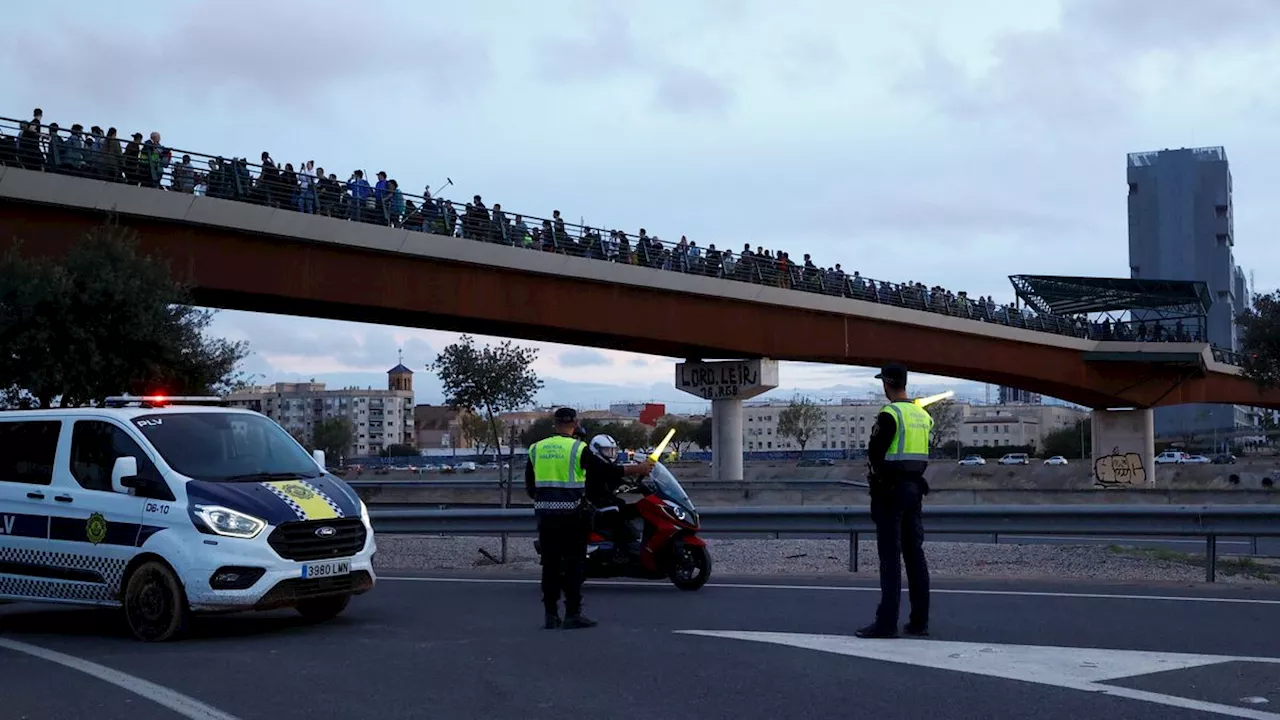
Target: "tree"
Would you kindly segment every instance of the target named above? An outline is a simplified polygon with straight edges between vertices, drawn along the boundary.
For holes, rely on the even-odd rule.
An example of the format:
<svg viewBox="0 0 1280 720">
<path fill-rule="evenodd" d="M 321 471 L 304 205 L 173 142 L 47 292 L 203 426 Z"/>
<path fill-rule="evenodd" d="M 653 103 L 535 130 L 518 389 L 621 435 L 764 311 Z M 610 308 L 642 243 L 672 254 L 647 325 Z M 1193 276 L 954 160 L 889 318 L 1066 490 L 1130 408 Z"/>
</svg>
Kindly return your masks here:
<svg viewBox="0 0 1280 720">
<path fill-rule="evenodd" d="M 779 436 L 794 439 L 799 446 L 802 454 L 813 436 L 826 423 L 826 416 L 824 410 L 806 397 L 798 396 L 791 401 L 789 406 L 780 412 L 776 431 Z"/>
<path fill-rule="evenodd" d="M 675 451 L 678 456 L 683 454 L 690 444 L 694 442 L 697 430 L 696 425 L 684 419 L 669 415 L 660 419 L 650 433 L 649 442 L 654 448 L 664 439 L 671 429 L 675 428 L 675 433 L 670 441 L 669 449 Z"/>
<path fill-rule="evenodd" d="M 99 404 L 109 395 L 125 394 L 222 395 L 249 382 L 238 367 L 248 353 L 248 344 L 207 337 L 206 333 L 215 313 L 191 306 L 190 290 L 173 279 L 165 262 L 139 253 L 136 234 L 111 222 L 93 228 L 60 260 L 24 258 L 20 242 L 14 242 L 0 258 L 0 391 L 10 403 L 50 408 L 56 400 L 63 407 Z"/>
<path fill-rule="evenodd" d="M 494 445 L 494 438 L 502 438 L 504 433 L 505 425 L 500 418 L 494 417 L 491 421 L 480 415 L 472 412 L 463 412 L 459 418 L 459 425 L 463 436 L 476 450 L 477 454 L 483 455 L 500 449 L 501 445 Z"/>
<path fill-rule="evenodd" d="M 311 444 L 315 448 L 324 451 L 326 456 L 326 462 L 332 461 L 337 462 L 342 460 L 347 454 L 353 443 L 355 432 L 350 420 L 344 417 L 334 417 L 318 422 L 313 426 Z"/>
<path fill-rule="evenodd" d="M 604 431 L 615 439 L 622 449 L 634 450 L 646 446 L 649 442 L 651 430 L 648 426 L 638 423 L 610 423 L 605 426 Z"/>
<path fill-rule="evenodd" d="M 698 424 L 695 433 L 694 441 L 702 450 L 711 449 L 713 445 L 713 419 L 710 417 L 704 417 Z"/>
<path fill-rule="evenodd" d="M 1254 297 L 1253 306 L 1240 314 L 1236 320 L 1242 328 L 1243 374 L 1263 388 L 1280 387 L 1280 291 Z"/>
<path fill-rule="evenodd" d="M 500 413 L 514 411 L 532 404 L 543 383 L 532 369 L 537 353 L 535 349 L 518 347 L 508 340 L 496 347 L 477 348 L 471 336 L 463 335 L 458 342 L 447 346 L 427 368 L 439 376 L 442 384 L 446 403 L 457 410 L 483 414 L 490 435 L 491 447 L 500 447 L 499 426 L 495 421 Z M 504 486 L 503 507 L 509 506 L 511 495 L 511 473 L 499 481 Z"/>
<path fill-rule="evenodd" d="M 533 444 L 554 434 L 554 421 L 549 417 L 537 419 L 521 432 L 519 436 L 519 441 L 523 447 L 528 448 Z"/>
<path fill-rule="evenodd" d="M 400 443 L 386 446 L 380 453 L 382 457 L 390 458 L 399 457 L 416 457 L 420 455 L 417 449 L 411 445 Z"/>
<path fill-rule="evenodd" d="M 1091 453 L 1091 422 L 1084 420 L 1076 422 L 1072 427 L 1059 429 L 1047 434 L 1044 439 L 1041 451 L 1046 458 L 1058 455 L 1068 458 L 1087 458 Z"/>
<path fill-rule="evenodd" d="M 958 431 L 963 419 L 963 409 L 951 399 L 939 401 L 930 405 L 926 408 L 933 420 L 933 427 L 930 437 L 930 443 L 933 448 L 939 448 L 948 443 L 958 439 Z"/>
</svg>

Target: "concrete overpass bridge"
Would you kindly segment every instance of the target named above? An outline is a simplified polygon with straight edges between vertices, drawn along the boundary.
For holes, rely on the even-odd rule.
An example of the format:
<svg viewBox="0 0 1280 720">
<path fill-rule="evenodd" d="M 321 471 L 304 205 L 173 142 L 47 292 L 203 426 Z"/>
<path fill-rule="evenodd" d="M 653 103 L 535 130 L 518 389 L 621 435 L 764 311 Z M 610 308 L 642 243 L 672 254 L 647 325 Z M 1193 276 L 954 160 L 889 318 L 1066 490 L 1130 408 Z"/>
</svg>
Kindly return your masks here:
<svg viewBox="0 0 1280 720">
<path fill-rule="evenodd" d="M 1103 341 L 1073 335 L 1062 318 L 1037 318 L 1033 329 L 882 302 L 642 266 L 317 215 L 245 202 L 9 167 L 0 169 L 0 248 L 21 237 L 25 253 L 59 257 L 109 214 L 138 232 L 143 249 L 168 260 L 175 275 L 192 286 L 197 303 L 214 307 L 474 333 L 695 359 L 748 358 L 872 366 L 894 359 L 916 371 L 1017 387 L 1095 408 L 1141 408 L 1184 403 L 1227 403 L 1280 407 L 1280 391 L 1262 391 L 1220 352 L 1203 343 Z M 1150 458 L 1149 431 L 1140 453 Z"/>
</svg>

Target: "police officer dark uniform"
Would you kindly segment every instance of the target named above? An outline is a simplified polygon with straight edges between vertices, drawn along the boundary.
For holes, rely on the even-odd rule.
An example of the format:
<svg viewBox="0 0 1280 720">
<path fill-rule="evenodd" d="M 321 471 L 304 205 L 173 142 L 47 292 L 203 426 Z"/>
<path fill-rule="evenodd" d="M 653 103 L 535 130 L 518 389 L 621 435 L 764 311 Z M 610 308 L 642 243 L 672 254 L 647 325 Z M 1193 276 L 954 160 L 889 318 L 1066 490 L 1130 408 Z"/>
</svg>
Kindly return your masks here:
<svg viewBox="0 0 1280 720">
<path fill-rule="evenodd" d="M 577 425 L 576 411 L 562 407 L 554 413 L 555 434 L 529 447 L 525 475 L 526 490 L 534 502 L 542 560 L 542 590 L 546 628 L 590 628 L 597 623 L 581 614 L 583 573 L 592 510 L 586 500 L 587 480 L 618 484 L 625 475 L 647 475 L 654 467 L 649 461 L 627 466 L 607 464 L 587 450 L 587 443 L 576 437 Z M 566 615 L 562 624 L 558 610 L 561 593 L 565 596 Z"/>
<path fill-rule="evenodd" d="M 907 398 L 907 369 L 901 364 L 889 363 L 875 377 L 882 380 L 885 394 L 890 402 L 881 408 L 868 445 L 870 508 L 877 530 L 881 597 L 874 622 L 854 633 L 861 638 L 896 638 L 901 590 L 901 567 L 905 564 L 910 600 L 910 616 L 902 631 L 909 635 L 928 636 L 929 606 L 929 577 L 923 546 L 922 497 L 930 491 L 923 474 L 928 465 L 930 433 L 934 422 L 927 411 Z"/>
</svg>

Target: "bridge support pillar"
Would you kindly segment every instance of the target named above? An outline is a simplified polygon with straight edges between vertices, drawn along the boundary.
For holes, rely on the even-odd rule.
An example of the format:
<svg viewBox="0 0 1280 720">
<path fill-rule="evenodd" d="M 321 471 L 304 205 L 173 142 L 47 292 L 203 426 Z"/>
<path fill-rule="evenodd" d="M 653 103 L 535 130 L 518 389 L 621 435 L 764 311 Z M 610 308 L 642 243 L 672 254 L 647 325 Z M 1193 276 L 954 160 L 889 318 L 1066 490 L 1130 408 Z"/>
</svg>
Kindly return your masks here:
<svg viewBox="0 0 1280 720">
<path fill-rule="evenodd" d="M 713 481 L 739 482 L 744 479 L 743 401 L 738 399 L 717 399 L 712 401 L 712 466 L 711 477 Z"/>
<path fill-rule="evenodd" d="M 712 481 L 740 481 L 744 480 L 743 465 L 743 401 L 778 387 L 778 361 L 766 359 L 714 362 L 692 361 L 676 364 L 675 385 L 677 389 L 712 402 Z"/>
<path fill-rule="evenodd" d="M 1155 480 L 1154 465 L 1154 428 L 1153 411 L 1149 409 L 1124 409 L 1118 410 L 1096 409 L 1091 414 L 1092 453 L 1094 486 L 1100 488 L 1146 486 L 1153 485 Z"/>
</svg>

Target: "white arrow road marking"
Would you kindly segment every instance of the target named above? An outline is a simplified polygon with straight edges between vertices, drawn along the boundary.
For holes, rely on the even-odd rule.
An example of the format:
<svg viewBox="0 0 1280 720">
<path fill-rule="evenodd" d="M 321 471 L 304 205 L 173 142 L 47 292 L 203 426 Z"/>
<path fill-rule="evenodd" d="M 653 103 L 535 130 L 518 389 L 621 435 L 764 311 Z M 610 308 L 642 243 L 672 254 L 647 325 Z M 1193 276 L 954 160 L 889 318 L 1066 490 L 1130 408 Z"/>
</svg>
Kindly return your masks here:
<svg viewBox="0 0 1280 720">
<path fill-rule="evenodd" d="M 1105 681 L 1230 662 L 1280 663 L 1280 658 L 1243 657 L 1103 649 L 895 639 L 862 639 L 846 636 L 764 632 L 687 630 L 675 632 L 682 634 L 760 642 L 883 661 L 968 673 L 1100 693 L 1171 706 L 1258 720 L 1280 720 L 1280 714 L 1264 712 L 1140 690 L 1101 684 Z"/>
<path fill-rule="evenodd" d="M 6 639 L 0 637 L 0 648 L 4 648 L 56 663 L 92 676 L 152 701 L 190 720 L 239 720 L 234 716 L 178 692 L 150 682 L 92 662 L 40 647 Z"/>
</svg>

